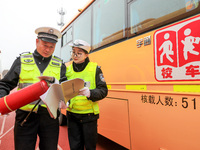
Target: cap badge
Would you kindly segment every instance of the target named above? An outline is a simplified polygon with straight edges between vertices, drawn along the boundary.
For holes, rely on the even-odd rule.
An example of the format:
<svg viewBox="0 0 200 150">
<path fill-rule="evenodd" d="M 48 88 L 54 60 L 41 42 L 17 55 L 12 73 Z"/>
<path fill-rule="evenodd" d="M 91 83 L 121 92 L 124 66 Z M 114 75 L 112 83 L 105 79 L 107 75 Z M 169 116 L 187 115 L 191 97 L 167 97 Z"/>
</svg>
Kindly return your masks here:
<svg viewBox="0 0 200 150">
<path fill-rule="evenodd" d="M 85 45 L 81 44 L 79 40 L 77 40 L 74 42 L 74 46 L 83 46 Z"/>
<path fill-rule="evenodd" d="M 53 29 L 49 29 L 48 33 L 51 34 L 53 34 L 54 30 Z"/>
</svg>

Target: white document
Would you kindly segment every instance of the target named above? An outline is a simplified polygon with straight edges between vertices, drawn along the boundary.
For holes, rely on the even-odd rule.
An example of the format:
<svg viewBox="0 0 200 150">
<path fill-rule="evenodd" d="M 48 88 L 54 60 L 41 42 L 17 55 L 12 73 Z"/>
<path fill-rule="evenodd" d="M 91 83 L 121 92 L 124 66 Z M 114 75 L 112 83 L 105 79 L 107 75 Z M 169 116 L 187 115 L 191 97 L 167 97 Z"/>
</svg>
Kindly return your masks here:
<svg viewBox="0 0 200 150">
<path fill-rule="evenodd" d="M 77 96 L 80 89 L 84 88 L 84 80 L 79 78 L 77 78 L 75 79 L 70 80 L 60 83 L 62 84 L 51 84 L 47 92 L 40 96 L 41 100 L 46 104 L 48 110 L 51 117 L 55 119 L 57 118 L 57 110 L 59 106 L 59 103 L 61 100 L 65 102 L 66 105 L 67 101 L 76 96 Z M 43 77 L 39 79 L 45 79 L 43 75 Z"/>
</svg>

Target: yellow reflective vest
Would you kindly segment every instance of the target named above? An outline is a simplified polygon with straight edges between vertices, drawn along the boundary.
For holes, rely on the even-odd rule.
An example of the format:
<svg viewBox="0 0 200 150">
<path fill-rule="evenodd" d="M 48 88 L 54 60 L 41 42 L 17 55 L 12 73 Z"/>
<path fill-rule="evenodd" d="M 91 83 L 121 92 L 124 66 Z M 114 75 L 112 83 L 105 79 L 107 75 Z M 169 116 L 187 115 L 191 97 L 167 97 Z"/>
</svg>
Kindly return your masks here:
<svg viewBox="0 0 200 150">
<path fill-rule="evenodd" d="M 47 67 L 44 71 L 45 72 L 41 73 L 35 62 L 34 58 L 32 54 L 33 53 L 27 53 L 29 54 L 24 54 L 20 56 L 21 62 L 21 71 L 19 77 L 19 83 L 18 90 L 27 86 L 33 84 L 37 82 L 39 82 L 39 80 L 37 77 L 42 75 L 45 76 L 54 76 L 58 81 L 60 78 L 60 74 L 62 62 L 62 60 L 54 56 L 53 55 Z M 38 101 L 36 101 L 19 108 L 26 111 L 31 111 L 34 106 L 37 102 Z M 41 102 L 43 104 L 40 106 L 46 107 L 46 105 L 45 104 Z M 35 111 L 37 110 L 37 106 L 34 110 Z"/>
<path fill-rule="evenodd" d="M 67 108 L 67 110 L 73 113 L 82 114 L 94 113 L 95 115 L 98 114 L 99 114 L 99 109 L 98 102 L 93 102 L 92 100 L 88 100 L 86 96 L 80 96 L 80 95 L 71 99 L 70 102 L 69 108 Z M 68 80 L 72 79 L 79 78 L 83 79 L 85 82 L 89 82 L 90 84 L 89 90 L 90 89 L 95 89 L 96 87 L 96 79 L 95 81 L 96 73 L 97 63 L 89 62 L 83 71 L 79 72 L 75 72 L 73 68 L 72 64 L 67 67 L 67 70 L 66 75 Z"/>
</svg>

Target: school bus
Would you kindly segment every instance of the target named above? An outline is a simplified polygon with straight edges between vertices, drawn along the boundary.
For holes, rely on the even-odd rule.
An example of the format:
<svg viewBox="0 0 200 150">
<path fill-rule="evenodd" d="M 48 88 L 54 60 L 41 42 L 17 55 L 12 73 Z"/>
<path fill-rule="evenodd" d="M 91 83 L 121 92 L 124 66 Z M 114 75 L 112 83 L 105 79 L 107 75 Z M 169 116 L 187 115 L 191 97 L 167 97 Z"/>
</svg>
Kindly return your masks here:
<svg viewBox="0 0 200 150">
<path fill-rule="evenodd" d="M 91 43 L 92 49 L 89 55 L 90 60 L 98 63 L 104 74 L 109 90 L 107 97 L 99 102 L 100 108 L 100 118 L 98 121 L 98 133 L 128 149 L 135 150 L 199 150 L 200 146 L 199 142 L 200 136 L 200 13 L 200 4 L 199 0 L 92 0 L 68 23 L 62 29 L 62 34 L 60 54 L 61 58 L 68 64 L 70 63 L 70 55 L 71 47 L 67 44 L 76 39 L 81 39 Z"/>
</svg>

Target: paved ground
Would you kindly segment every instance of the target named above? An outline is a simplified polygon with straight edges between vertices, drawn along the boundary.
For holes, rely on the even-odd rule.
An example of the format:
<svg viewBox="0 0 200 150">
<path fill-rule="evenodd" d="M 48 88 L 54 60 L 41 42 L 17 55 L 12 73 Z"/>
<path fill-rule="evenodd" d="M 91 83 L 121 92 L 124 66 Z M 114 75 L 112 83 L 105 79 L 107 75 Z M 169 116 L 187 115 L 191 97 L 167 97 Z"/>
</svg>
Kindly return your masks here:
<svg viewBox="0 0 200 150">
<path fill-rule="evenodd" d="M 14 124 L 15 112 L 13 112 L 8 115 L 6 115 L 0 116 L 0 150 L 14 150 L 14 139 L 13 132 Z M 99 135 L 98 139 L 97 150 L 126 150 L 126 149 L 111 141 Z M 60 126 L 60 133 L 59 137 L 58 150 L 69 150 L 69 146 L 67 134 L 67 126 Z M 39 150 L 38 145 L 36 146 L 36 150 Z"/>
</svg>

